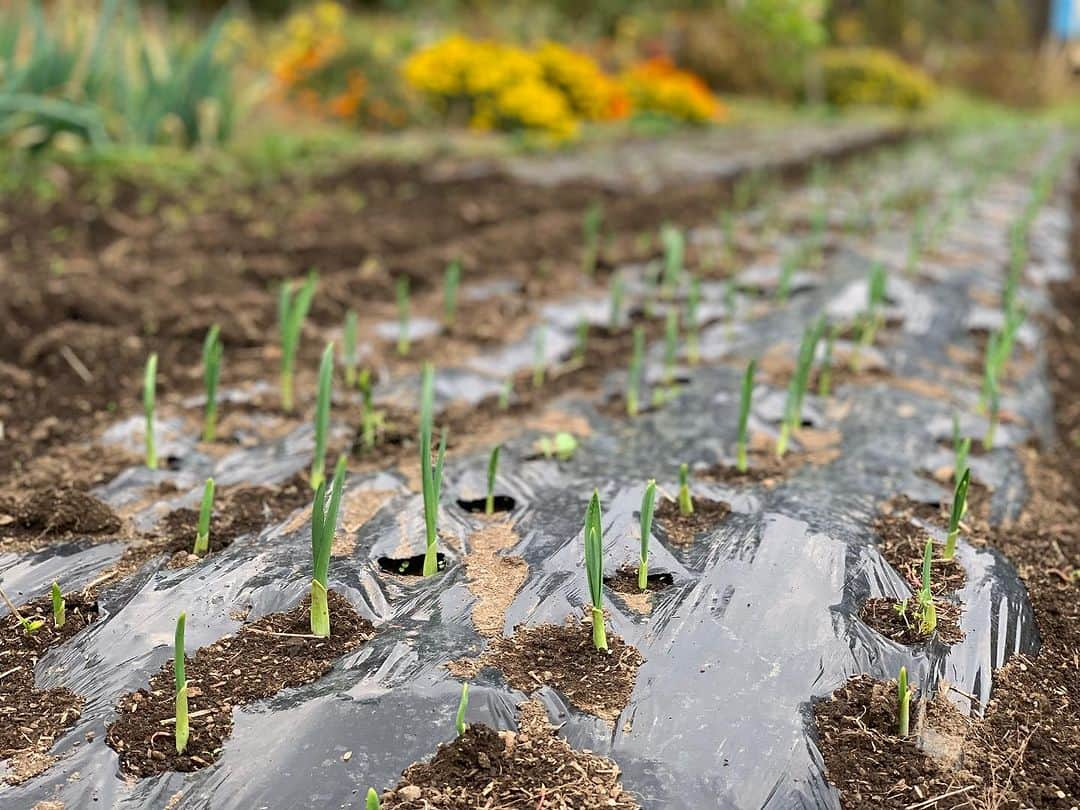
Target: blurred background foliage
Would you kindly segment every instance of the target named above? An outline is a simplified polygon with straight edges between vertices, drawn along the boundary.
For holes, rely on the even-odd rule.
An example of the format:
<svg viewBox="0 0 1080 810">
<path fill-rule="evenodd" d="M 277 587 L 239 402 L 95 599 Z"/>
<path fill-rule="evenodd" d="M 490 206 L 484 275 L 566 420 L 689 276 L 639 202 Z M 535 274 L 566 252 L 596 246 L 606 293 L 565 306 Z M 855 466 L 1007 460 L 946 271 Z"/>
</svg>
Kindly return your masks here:
<svg viewBox="0 0 1080 810">
<path fill-rule="evenodd" d="M 375 0 L 348 2 L 284 0 L 161 0 L 10 0 L 0 11 L 0 143 L 19 150 L 99 148 L 103 143 L 202 148 L 225 142 L 246 124 L 263 130 L 317 123 L 356 131 L 461 130 L 509 133 L 527 143 L 562 144 L 597 132 L 716 125 L 736 120 L 750 98 L 788 109 L 854 114 L 871 106 L 911 114 L 960 93 L 1021 107 L 1051 104 L 1073 95 L 1069 50 L 1048 40 L 1049 0 L 599 0 L 595 1 Z"/>
</svg>

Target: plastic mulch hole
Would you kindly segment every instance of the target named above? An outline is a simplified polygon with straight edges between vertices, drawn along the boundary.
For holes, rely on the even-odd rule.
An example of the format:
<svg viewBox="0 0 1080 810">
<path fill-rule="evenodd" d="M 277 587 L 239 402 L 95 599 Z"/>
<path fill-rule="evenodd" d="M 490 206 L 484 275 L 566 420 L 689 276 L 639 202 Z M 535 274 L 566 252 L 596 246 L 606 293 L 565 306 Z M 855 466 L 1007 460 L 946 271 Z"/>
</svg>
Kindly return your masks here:
<svg viewBox="0 0 1080 810">
<path fill-rule="evenodd" d="M 379 557 L 378 564 L 384 572 L 400 576 L 423 576 L 423 570 L 425 555 L 421 554 L 403 558 Z M 447 563 L 446 557 L 441 553 L 437 553 L 437 569 L 440 573 L 445 570 Z"/>
<path fill-rule="evenodd" d="M 468 499 L 457 499 L 457 505 L 465 511 L 471 513 L 485 513 L 487 500 L 486 498 Z M 494 495 L 493 500 L 493 513 L 504 513 L 512 511 L 516 507 L 516 502 L 513 497 L 505 495 Z"/>
</svg>

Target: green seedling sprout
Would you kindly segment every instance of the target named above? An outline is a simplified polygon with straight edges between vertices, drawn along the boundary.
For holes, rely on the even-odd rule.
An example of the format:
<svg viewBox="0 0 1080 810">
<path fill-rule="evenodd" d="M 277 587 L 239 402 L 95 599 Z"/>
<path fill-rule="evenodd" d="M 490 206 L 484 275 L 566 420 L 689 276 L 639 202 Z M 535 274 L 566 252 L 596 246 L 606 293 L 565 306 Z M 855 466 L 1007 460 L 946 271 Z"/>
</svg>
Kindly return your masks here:
<svg viewBox="0 0 1080 810">
<path fill-rule="evenodd" d="M 199 515 L 193 553 L 200 556 L 206 554 L 209 550 L 210 527 L 215 486 L 213 477 L 206 479 Z"/>
<path fill-rule="evenodd" d="M 859 371 L 862 350 L 866 349 L 873 345 L 876 335 L 882 324 L 887 281 L 886 271 L 883 264 L 875 261 L 870 270 L 868 285 L 867 308 L 863 315 L 859 326 L 860 338 L 851 357 L 851 366 L 854 371 Z"/>
<path fill-rule="evenodd" d="M 995 438 L 995 434 L 999 417 L 1000 401 L 996 375 L 991 374 L 988 381 L 989 392 L 988 423 L 987 429 L 983 439 L 983 446 L 984 450 L 989 451 L 993 449 Z"/>
<path fill-rule="evenodd" d="M 638 589 L 645 592 L 648 588 L 648 554 L 655 506 L 656 488 L 655 480 L 650 479 L 645 488 L 642 500 L 640 514 L 640 554 L 638 572 Z"/>
<path fill-rule="evenodd" d="M 645 340 L 644 327 L 637 326 L 633 328 L 632 339 L 632 353 L 627 378 L 626 402 L 627 414 L 632 417 L 637 415 L 639 411 L 639 391 L 641 382 L 644 359 L 644 348 Z"/>
<path fill-rule="evenodd" d="M 818 395 L 823 398 L 827 398 L 830 394 L 831 387 L 832 361 L 835 342 L 839 332 L 839 324 L 833 324 L 829 329 L 827 334 L 824 353 L 819 369 L 818 386 Z"/>
<path fill-rule="evenodd" d="M 403 275 L 398 277 L 395 284 L 396 300 L 397 304 L 399 329 L 397 341 L 397 352 L 401 357 L 408 354 L 410 347 L 410 285 L 408 276 Z"/>
<path fill-rule="evenodd" d="M 603 584 L 603 565 L 602 518 L 598 492 L 595 489 L 587 509 L 584 528 L 586 570 L 591 602 L 592 633 L 594 646 L 597 650 L 608 650 L 602 602 Z"/>
<path fill-rule="evenodd" d="M 805 329 L 795 370 L 789 384 L 781 429 L 776 448 L 777 457 L 782 457 L 786 451 L 791 434 L 802 424 L 802 406 L 817 345 L 824 330 L 825 321 L 823 316 Z"/>
<path fill-rule="evenodd" d="M 461 266 L 459 261 L 455 259 L 448 264 L 444 276 L 443 299 L 443 319 L 445 327 L 450 327 L 454 324 L 456 317 L 461 271 Z"/>
<path fill-rule="evenodd" d="M 724 262 L 729 265 L 734 263 L 735 259 L 735 239 L 734 230 L 735 220 L 733 214 L 729 211 L 724 211 L 721 216 L 721 227 L 723 234 Z"/>
<path fill-rule="evenodd" d="M 538 449 L 545 458 L 555 458 L 560 461 L 567 461 L 571 459 L 578 447 L 577 439 L 571 434 L 567 432 L 557 432 L 553 437 L 543 436 L 537 443 Z"/>
<path fill-rule="evenodd" d="M 383 413 L 375 409 L 373 397 L 373 387 L 370 369 L 366 368 L 357 375 L 357 386 L 361 392 L 362 402 L 361 427 L 362 439 L 364 447 L 370 450 L 375 446 L 377 432 L 382 423 Z"/>
<path fill-rule="evenodd" d="M 909 736 L 909 727 L 910 705 L 911 692 L 908 683 L 907 672 L 906 667 L 902 666 L 899 671 L 898 684 L 898 734 L 901 738 Z"/>
<path fill-rule="evenodd" d="M 588 343 L 589 323 L 587 319 L 583 317 L 577 322 L 576 333 L 575 360 L 580 363 L 584 363 L 587 353 Z"/>
<path fill-rule="evenodd" d="M 600 233 L 603 220 L 603 205 L 598 201 L 591 204 L 584 214 L 582 224 L 583 232 L 584 250 L 582 262 L 582 271 L 586 276 L 590 276 L 594 273 L 599 251 L 599 245 Z"/>
<path fill-rule="evenodd" d="M 358 338 L 358 316 L 354 310 L 349 310 L 346 314 L 343 333 L 343 342 L 342 361 L 344 369 L 344 376 L 346 388 L 350 390 L 357 386 L 358 370 L 358 354 L 357 350 Z"/>
<path fill-rule="evenodd" d="M 664 376 L 665 384 L 669 386 L 673 383 L 678 350 L 679 328 L 679 314 L 677 309 L 672 308 L 667 311 L 665 330 L 664 357 Z"/>
<path fill-rule="evenodd" d="M 203 442 L 213 442 L 216 434 L 217 414 L 217 392 L 220 374 L 220 367 L 223 354 L 223 345 L 219 336 L 220 328 L 215 324 L 210 327 L 204 340 L 202 351 L 202 364 L 204 384 L 206 396 L 202 436 Z"/>
<path fill-rule="evenodd" d="M 320 364 L 314 428 L 315 434 L 315 448 L 309 483 L 316 490 L 325 478 L 325 460 L 327 441 L 330 425 L 330 412 L 332 393 L 334 344 L 329 342 L 324 350 Z"/>
<path fill-rule="evenodd" d="M 684 516 L 692 515 L 693 511 L 693 502 L 688 485 L 689 475 L 689 471 L 688 464 L 682 463 L 679 469 L 679 479 L 678 502 L 680 514 Z"/>
<path fill-rule="evenodd" d="M 52 610 L 54 625 L 57 630 L 62 629 L 66 622 L 66 603 L 58 583 L 54 582 L 51 588 L 51 596 Z"/>
<path fill-rule="evenodd" d="M 700 279 L 695 276 L 691 278 L 687 299 L 687 313 L 686 317 L 687 329 L 687 352 L 688 360 L 691 365 L 697 365 L 700 361 L 700 320 L 699 316 L 701 297 L 701 288 Z"/>
<path fill-rule="evenodd" d="M 467 682 L 463 682 L 455 720 L 455 726 L 458 737 L 465 733 L 467 726 L 465 722 L 465 715 L 468 705 L 468 700 L 469 686 Z"/>
<path fill-rule="evenodd" d="M 532 378 L 532 384 L 534 388 L 539 388 L 543 385 L 545 377 L 546 333 L 546 328 L 542 325 L 536 328 L 534 335 L 534 352 Z"/>
<path fill-rule="evenodd" d="M 947 539 L 943 555 L 944 560 L 952 560 L 955 554 L 957 539 L 959 532 L 960 522 L 966 508 L 966 501 L 970 478 L 970 469 L 966 469 L 955 488 L 948 529 Z"/>
<path fill-rule="evenodd" d="M 420 443 L 420 459 L 426 542 L 426 547 L 423 565 L 423 576 L 431 576 L 438 572 L 437 550 L 437 525 L 446 441 L 446 430 L 442 431 L 435 464 L 432 466 L 432 438 L 434 414 L 434 369 L 428 362 L 423 369 L 421 385 Z"/>
<path fill-rule="evenodd" d="M 776 292 L 777 301 L 784 302 L 789 298 L 792 280 L 801 258 L 801 251 L 793 250 L 786 254 L 782 260 Z"/>
<path fill-rule="evenodd" d="M 381 810 L 381 805 L 379 796 L 375 790 L 369 787 L 366 798 L 366 805 L 365 810 Z"/>
<path fill-rule="evenodd" d="M 278 304 L 278 322 L 281 345 L 280 386 L 282 408 L 287 412 L 292 412 L 294 408 L 294 380 L 296 356 L 303 323 L 310 308 L 318 280 L 317 274 L 313 270 L 308 276 L 303 285 L 295 294 L 292 283 L 282 283 L 279 293 Z"/>
<path fill-rule="evenodd" d="M 665 225 L 661 228 L 660 235 L 664 255 L 663 262 L 662 284 L 666 295 L 670 295 L 678 288 L 683 270 L 685 255 L 685 238 L 683 232 L 675 226 Z"/>
<path fill-rule="evenodd" d="M 748 364 L 743 377 L 740 396 L 740 406 L 738 422 L 737 454 L 736 467 L 740 473 L 746 473 L 748 466 L 747 448 L 748 444 L 748 425 L 756 366 L 756 360 L 752 359 Z"/>
<path fill-rule="evenodd" d="M 330 637 L 330 618 L 328 602 L 328 570 L 348 459 L 343 455 L 338 460 L 330 486 L 329 501 L 327 501 L 327 481 L 322 479 L 316 491 L 312 509 L 311 533 L 312 545 L 313 571 L 310 594 L 310 627 L 312 635 L 323 638 Z"/>
<path fill-rule="evenodd" d="M 8 597 L 1 587 L 0 589 L 0 596 L 10 611 L 27 635 L 31 635 L 41 628 L 44 624 L 44 620 L 32 620 L 23 616 Z"/>
<path fill-rule="evenodd" d="M 954 486 L 958 484 L 961 479 L 968 468 L 968 460 L 971 444 L 971 437 L 961 437 L 958 418 L 954 413 L 953 420 L 953 438 L 954 460 L 953 472 Z"/>
<path fill-rule="evenodd" d="M 152 470 L 157 469 L 158 463 L 154 437 L 154 419 L 156 392 L 156 382 L 158 357 L 156 353 L 150 353 L 145 368 L 143 390 L 143 400 L 145 423 L 145 456 L 146 466 Z"/>
<path fill-rule="evenodd" d="M 500 391 L 498 404 L 500 410 L 507 410 L 509 407 L 511 395 L 513 394 L 514 386 L 514 382 L 513 377 L 507 377 L 504 382 Z"/>
<path fill-rule="evenodd" d="M 490 515 L 494 514 L 494 492 L 498 466 L 501 445 L 496 445 L 492 450 L 489 459 L 487 474 L 487 492 L 485 504 L 485 514 Z"/>
<path fill-rule="evenodd" d="M 917 597 L 919 606 L 920 632 L 924 635 L 930 635 L 935 631 L 937 622 L 936 610 L 931 589 L 931 570 L 933 554 L 933 542 L 928 537 L 924 549 L 921 577 L 921 587 Z"/>
<path fill-rule="evenodd" d="M 622 319 L 622 314 L 624 294 L 624 281 L 620 275 L 613 275 L 611 283 L 609 317 L 609 328 L 613 330 L 618 328 Z"/>
<path fill-rule="evenodd" d="M 185 669 L 185 632 L 186 614 L 182 612 L 177 619 L 174 643 L 174 669 L 176 694 L 175 699 L 175 725 L 174 734 L 177 753 L 183 753 L 187 746 L 189 738 L 188 691 Z"/>
<path fill-rule="evenodd" d="M 734 331 L 734 325 L 737 312 L 736 286 L 734 279 L 730 279 L 724 284 L 723 300 L 727 317 L 727 332 L 730 338 Z"/>
</svg>

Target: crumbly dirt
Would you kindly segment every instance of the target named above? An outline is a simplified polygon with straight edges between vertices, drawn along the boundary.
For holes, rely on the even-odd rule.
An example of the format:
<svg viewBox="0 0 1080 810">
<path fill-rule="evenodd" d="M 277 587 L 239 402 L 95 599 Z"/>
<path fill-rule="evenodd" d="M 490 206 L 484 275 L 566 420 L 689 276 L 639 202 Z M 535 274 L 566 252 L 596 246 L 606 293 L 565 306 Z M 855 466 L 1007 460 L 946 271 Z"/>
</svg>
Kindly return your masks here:
<svg viewBox="0 0 1080 810">
<path fill-rule="evenodd" d="M 626 705 L 633 690 L 637 672 L 644 659 L 638 650 L 613 633 L 607 632 L 608 652 L 599 651 L 593 646 L 591 621 L 569 621 L 562 625 L 517 626 L 512 637 L 497 638 L 479 658 L 457 660 L 447 666 L 458 677 L 472 677 L 483 668 L 490 666 L 500 670 L 514 689 L 529 693 L 544 685 L 557 689 L 578 709 L 613 722 Z"/>
<path fill-rule="evenodd" d="M 646 590 L 642 591 L 638 585 L 638 574 L 636 565 L 626 565 L 619 568 L 613 576 L 604 579 L 605 586 L 613 592 L 619 594 L 618 598 L 629 608 L 638 614 L 647 615 L 652 611 L 654 594 L 662 591 L 674 584 L 673 575 L 666 573 L 647 574 Z"/>
<path fill-rule="evenodd" d="M 123 522 L 108 505 L 86 492 L 70 486 L 40 489 L 19 501 L 6 499 L 0 494 L 0 551 L 27 551 L 49 543 L 78 538 L 108 539 L 120 532 Z"/>
<path fill-rule="evenodd" d="M 676 545 L 689 545 L 695 542 L 700 535 L 713 529 L 730 513 L 730 505 L 724 502 L 692 496 L 693 512 L 688 515 L 683 515 L 676 500 L 664 498 L 656 505 L 655 518 L 666 539 Z"/>
<path fill-rule="evenodd" d="M 920 632 L 918 619 L 915 615 L 916 605 L 914 597 L 910 599 L 902 614 L 898 609 L 899 602 L 890 598 L 871 598 L 862 605 L 858 615 L 860 620 L 884 636 L 901 644 L 916 645 L 928 643 L 935 638 L 943 643 L 951 645 L 962 641 L 965 634 L 960 630 L 959 621 L 962 614 L 962 608 L 958 603 L 936 598 L 934 602 L 937 615 L 937 627 L 932 634 L 924 634 Z"/>
<path fill-rule="evenodd" d="M 480 634 L 487 637 L 493 637 L 501 634 L 505 623 L 505 613 L 527 576 L 528 567 L 524 559 L 518 556 L 507 556 L 502 553 L 517 544 L 518 538 L 511 522 L 499 522 L 486 525 L 470 537 L 468 543 L 469 552 L 463 559 L 468 590 L 478 598 L 472 609 L 472 617 L 474 625 Z"/>
<path fill-rule="evenodd" d="M 914 592 L 922 587 L 922 564 L 927 536 L 910 519 L 911 512 L 898 510 L 890 514 L 881 514 L 874 521 L 874 531 L 881 539 L 878 548 L 888 563 L 900 573 Z M 935 543 L 931 569 L 931 591 L 936 598 L 961 590 L 966 581 L 966 573 L 963 567 L 956 559 L 946 560 L 942 558 L 943 545 Z"/>
<path fill-rule="evenodd" d="M 520 718 L 518 731 L 496 731 L 482 724 L 469 725 L 462 736 L 440 746 L 432 760 L 408 766 L 396 787 L 381 796 L 381 806 L 389 810 L 483 810 L 490 808 L 618 808 L 626 810 L 639 807 L 638 802 L 619 783 L 620 771 L 616 762 L 591 752 L 573 749 L 559 736 L 540 701 L 529 701 L 520 705 Z"/>
<path fill-rule="evenodd" d="M 36 689 L 34 673 L 37 663 L 47 650 L 70 639 L 90 624 L 97 616 L 97 605 L 76 594 L 66 594 L 66 620 L 62 628 L 57 629 L 53 622 L 50 597 L 38 598 L 19 607 L 20 614 L 27 620 L 44 620 L 42 626 L 29 635 L 10 611 L 0 619 L 0 760 L 8 760 L 7 782 L 18 783 L 38 773 L 51 763 L 48 753 L 56 739 L 80 717 L 84 702 L 82 697 L 65 688 Z"/>
<path fill-rule="evenodd" d="M 313 682 L 325 674 L 342 655 L 360 646 L 374 635 L 374 626 L 356 612 L 345 597 L 330 591 L 331 636 L 325 640 L 310 636 L 309 602 L 307 598 L 291 610 L 267 615 L 185 658 L 189 690 L 190 740 L 183 754 L 176 753 L 173 732 L 175 717 L 175 685 L 172 659 L 150 679 L 148 687 L 123 696 L 116 707 L 117 719 L 107 727 L 106 742 L 119 753 L 121 770 L 139 778 L 169 771 L 194 771 L 214 763 L 232 729 L 232 709 L 272 696 L 283 689 Z"/>
</svg>

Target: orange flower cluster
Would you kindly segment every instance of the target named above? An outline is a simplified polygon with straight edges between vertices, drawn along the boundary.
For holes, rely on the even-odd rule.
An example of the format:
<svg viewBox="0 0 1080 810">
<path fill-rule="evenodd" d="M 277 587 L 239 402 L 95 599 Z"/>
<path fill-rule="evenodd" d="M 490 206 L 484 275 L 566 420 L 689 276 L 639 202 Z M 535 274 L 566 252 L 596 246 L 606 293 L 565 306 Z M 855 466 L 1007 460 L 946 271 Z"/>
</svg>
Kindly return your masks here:
<svg viewBox="0 0 1080 810">
<path fill-rule="evenodd" d="M 727 109 L 713 94 L 703 80 L 694 74 L 678 68 L 666 56 L 657 56 L 634 66 L 623 75 L 622 83 L 635 110 L 644 112 L 659 113 L 678 120 L 694 123 L 725 120 L 727 116 Z"/>
</svg>

